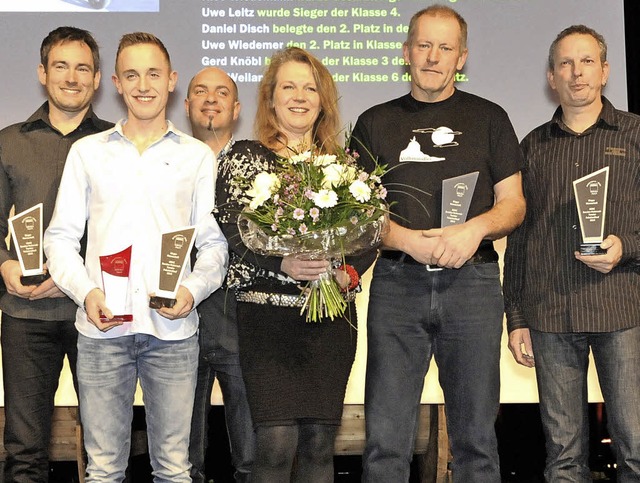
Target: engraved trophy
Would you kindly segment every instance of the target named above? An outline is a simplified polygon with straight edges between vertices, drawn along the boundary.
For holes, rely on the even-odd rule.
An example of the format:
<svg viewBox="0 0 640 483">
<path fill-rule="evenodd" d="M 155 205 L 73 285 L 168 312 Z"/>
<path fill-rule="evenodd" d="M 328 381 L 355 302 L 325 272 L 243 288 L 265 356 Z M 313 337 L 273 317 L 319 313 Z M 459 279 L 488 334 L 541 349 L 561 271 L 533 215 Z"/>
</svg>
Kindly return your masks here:
<svg viewBox="0 0 640 483">
<path fill-rule="evenodd" d="M 48 279 L 50 275 L 43 267 L 43 246 L 42 241 L 43 237 L 42 218 L 43 204 L 39 203 L 33 207 L 26 210 L 8 219 L 13 242 L 18 258 L 22 273 L 20 280 L 23 285 L 37 285 Z"/>
<path fill-rule="evenodd" d="M 132 247 L 130 246 L 120 252 L 111 255 L 99 256 L 105 297 L 105 303 L 114 315 L 112 319 L 107 319 L 102 313 L 100 319 L 103 322 L 131 322 L 133 319 L 133 315 L 129 313 L 129 272 L 131 261 L 131 257 Z"/>
<path fill-rule="evenodd" d="M 159 272 L 159 288 L 155 293 L 150 295 L 149 307 L 156 309 L 165 307 L 169 308 L 173 307 L 176 301 L 175 297 L 184 273 L 195 239 L 195 227 L 188 227 L 179 230 L 163 233 L 162 236 Z"/>
<path fill-rule="evenodd" d="M 455 177 L 446 179 L 442 181 L 442 190 L 441 227 L 443 228 L 464 223 L 466 220 L 473 195 L 479 174 L 479 171 L 469 173 Z M 433 267 L 426 265 L 428 271 L 438 271 L 443 269 L 440 267 Z"/>
<path fill-rule="evenodd" d="M 441 227 L 443 227 L 465 223 L 479 174 L 476 170 L 475 172 L 443 180 L 442 185 Z"/>
<path fill-rule="evenodd" d="M 605 254 L 607 251 L 599 246 L 604 239 L 604 228 L 606 212 L 609 172 L 608 166 L 583 177 L 573 181 L 573 185 L 580 224 L 582 239 L 579 249 L 580 255 L 596 255 Z"/>
</svg>

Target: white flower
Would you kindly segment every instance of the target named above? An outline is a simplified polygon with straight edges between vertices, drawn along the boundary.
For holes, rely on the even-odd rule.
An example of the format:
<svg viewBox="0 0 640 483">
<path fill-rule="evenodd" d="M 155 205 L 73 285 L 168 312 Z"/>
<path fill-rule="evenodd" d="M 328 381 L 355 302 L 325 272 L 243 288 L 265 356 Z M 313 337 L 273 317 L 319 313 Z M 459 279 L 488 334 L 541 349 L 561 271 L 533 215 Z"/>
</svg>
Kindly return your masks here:
<svg viewBox="0 0 640 483">
<path fill-rule="evenodd" d="M 252 198 L 250 205 L 250 209 L 255 209 L 261 206 L 264 202 L 270 198 L 272 193 L 276 192 L 280 186 L 280 181 L 275 173 L 260 172 L 253 180 L 251 188 L 246 191 L 246 195 Z"/>
<path fill-rule="evenodd" d="M 280 186 L 280 181 L 277 175 L 274 173 L 265 172 L 263 171 L 258 174 L 255 178 L 252 184 L 252 189 L 263 190 L 267 190 L 271 192 L 274 192 L 278 190 Z"/>
<path fill-rule="evenodd" d="M 316 166 L 327 166 L 335 162 L 337 156 L 333 155 L 323 154 L 324 155 L 319 155 L 314 158 L 312 163 Z"/>
<path fill-rule="evenodd" d="M 346 172 L 345 179 L 349 182 L 355 180 L 358 175 L 358 172 L 356 168 L 352 166 L 346 166 Z"/>
<path fill-rule="evenodd" d="M 253 210 L 257 209 L 258 208 L 264 204 L 264 202 L 268 200 L 270 196 L 271 195 L 267 192 L 262 192 L 258 194 L 249 202 L 249 207 Z"/>
<path fill-rule="evenodd" d="M 314 195 L 313 200 L 316 206 L 320 208 L 328 208 L 332 207 L 336 205 L 338 201 L 338 196 L 334 190 L 323 189 Z"/>
<path fill-rule="evenodd" d="M 328 189 L 332 188 L 337 187 L 344 183 L 345 167 L 344 165 L 334 163 L 324 167 L 322 169 L 324 176 L 322 183 L 323 188 Z"/>
<path fill-rule="evenodd" d="M 294 165 L 307 160 L 311 157 L 311 151 L 305 151 L 305 152 L 297 154 L 294 155 L 289 158 L 289 162 Z"/>
<path fill-rule="evenodd" d="M 365 183 L 359 180 L 354 180 L 349 187 L 349 190 L 356 200 L 362 203 L 369 201 L 371 194 L 371 188 Z"/>
<path fill-rule="evenodd" d="M 324 176 L 322 183 L 322 186 L 327 189 L 338 187 L 354 180 L 357 174 L 357 172 L 355 168 L 351 166 L 347 166 L 343 164 L 334 163 L 324 167 L 322 169 Z"/>
</svg>

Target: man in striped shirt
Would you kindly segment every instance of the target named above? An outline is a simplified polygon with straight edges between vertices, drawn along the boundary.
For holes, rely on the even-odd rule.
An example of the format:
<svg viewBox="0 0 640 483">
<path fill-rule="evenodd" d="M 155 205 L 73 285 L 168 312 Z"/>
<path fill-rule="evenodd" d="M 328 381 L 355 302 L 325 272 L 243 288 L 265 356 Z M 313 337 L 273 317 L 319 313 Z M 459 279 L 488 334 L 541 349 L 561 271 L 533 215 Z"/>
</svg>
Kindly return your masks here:
<svg viewBox="0 0 640 483">
<path fill-rule="evenodd" d="M 603 36 L 588 27 L 578 25 L 564 29 L 550 46 L 547 78 L 561 103 L 550 121 L 532 131 L 521 143 L 527 163 L 523 175 L 527 209 L 525 221 L 507 240 L 504 286 L 510 350 L 519 364 L 536 368 L 541 413 L 546 439 L 547 458 L 545 476 L 547 481 L 591 481 L 588 460 L 589 439 L 587 393 L 587 373 L 589 349 L 593 353 L 607 410 L 608 424 L 617 458 L 619 482 L 637 481 L 640 476 L 640 316 L 640 117 L 615 109 L 601 93 L 610 73 Z M 577 249 L 582 240 L 572 181 L 608 166 L 610 170 L 605 223 L 605 237 L 600 246 L 607 253 L 596 255 L 580 255 Z"/>
</svg>

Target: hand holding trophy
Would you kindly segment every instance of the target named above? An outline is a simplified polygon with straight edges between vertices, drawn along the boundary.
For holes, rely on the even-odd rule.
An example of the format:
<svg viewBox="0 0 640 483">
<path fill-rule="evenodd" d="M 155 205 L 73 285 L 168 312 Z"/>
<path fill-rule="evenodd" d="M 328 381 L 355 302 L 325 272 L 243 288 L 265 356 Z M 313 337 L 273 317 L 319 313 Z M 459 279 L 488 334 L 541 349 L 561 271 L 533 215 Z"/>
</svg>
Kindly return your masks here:
<svg viewBox="0 0 640 483">
<path fill-rule="evenodd" d="M 582 239 L 579 249 L 580 255 L 599 255 L 604 254 L 608 251 L 600 246 L 604 239 L 604 231 L 609 173 L 609 168 L 608 166 L 583 177 L 573 181 L 573 185 L 580 224 Z"/>
<path fill-rule="evenodd" d="M 99 256 L 103 283 L 103 289 L 105 296 L 105 303 L 114 315 L 110 319 L 101 314 L 100 318 L 101 322 L 132 322 L 133 316 L 130 312 L 128 301 L 129 285 L 129 274 L 131 259 L 132 245 L 119 252 L 109 255 Z"/>
<path fill-rule="evenodd" d="M 149 307 L 156 309 L 160 309 L 164 307 L 172 308 L 176 302 L 176 295 L 187 264 L 186 263 L 192 249 L 195 238 L 195 227 L 188 227 L 179 230 L 163 233 L 161 247 L 159 273 L 159 288 L 157 292 L 150 295 Z"/>
<path fill-rule="evenodd" d="M 19 261 L 22 273 L 19 281 L 24 285 L 37 285 L 48 279 L 50 275 L 43 267 L 43 251 L 42 240 L 43 236 L 42 221 L 42 216 L 43 204 L 39 203 L 33 207 L 26 210 L 8 219 L 11 232 L 12 239 Z"/>
</svg>

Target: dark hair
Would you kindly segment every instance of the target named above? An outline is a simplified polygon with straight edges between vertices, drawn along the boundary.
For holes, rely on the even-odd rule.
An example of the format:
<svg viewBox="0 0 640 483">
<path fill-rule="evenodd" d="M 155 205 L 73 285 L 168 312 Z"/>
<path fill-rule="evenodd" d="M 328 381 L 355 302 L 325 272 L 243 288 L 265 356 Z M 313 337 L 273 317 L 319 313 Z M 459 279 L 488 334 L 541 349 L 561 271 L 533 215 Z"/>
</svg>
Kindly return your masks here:
<svg viewBox="0 0 640 483">
<path fill-rule="evenodd" d="M 583 35 L 588 35 L 594 38 L 598 44 L 600 51 L 600 59 L 603 64 L 607 59 L 607 45 L 604 37 L 593 29 L 584 25 L 573 25 L 561 31 L 552 43 L 549 49 L 548 60 L 548 67 L 549 71 L 553 71 L 554 67 L 556 50 L 559 42 L 568 36 L 576 34 Z"/>
<path fill-rule="evenodd" d="M 58 44 L 77 41 L 86 44 L 90 49 L 92 54 L 94 67 L 94 74 L 100 70 L 100 61 L 99 48 L 97 42 L 89 31 L 74 27 L 66 26 L 62 26 L 51 31 L 43 40 L 40 49 L 40 59 L 46 73 L 48 66 L 48 60 L 51 49 Z"/>
<path fill-rule="evenodd" d="M 289 62 L 297 62 L 309 65 L 313 74 L 319 96 L 321 110 L 312 130 L 313 141 L 319 149 L 329 154 L 334 154 L 338 148 L 337 137 L 339 131 L 340 119 L 338 108 L 338 96 L 337 89 L 331 75 L 325 66 L 315 57 L 306 51 L 296 47 L 289 47 L 275 53 L 272 57 L 269 65 L 264 74 L 258 89 L 258 102 L 255 123 L 255 133 L 259 141 L 272 150 L 277 151 L 288 145 L 288 140 L 286 136 L 280 129 L 273 105 L 273 98 L 276 86 L 278 72 L 283 65 Z"/>
<path fill-rule="evenodd" d="M 164 55 L 169 65 L 169 70 L 171 70 L 171 60 L 168 51 L 162 41 L 153 34 L 142 32 L 135 32 L 133 33 L 125 34 L 121 37 L 116 54 L 116 73 L 117 71 L 117 62 L 120 54 L 125 48 L 136 45 L 143 44 L 149 44 L 158 46 Z"/>
<path fill-rule="evenodd" d="M 455 10 L 445 5 L 440 5 L 436 4 L 423 9 L 414 14 L 410 20 L 406 43 L 405 44 L 409 46 L 411 45 L 415 31 L 417 22 L 422 16 L 443 17 L 447 17 L 455 19 L 458 23 L 460 28 L 460 51 L 463 52 L 467 47 L 467 42 L 468 28 L 467 23 L 463 17 Z"/>
</svg>

